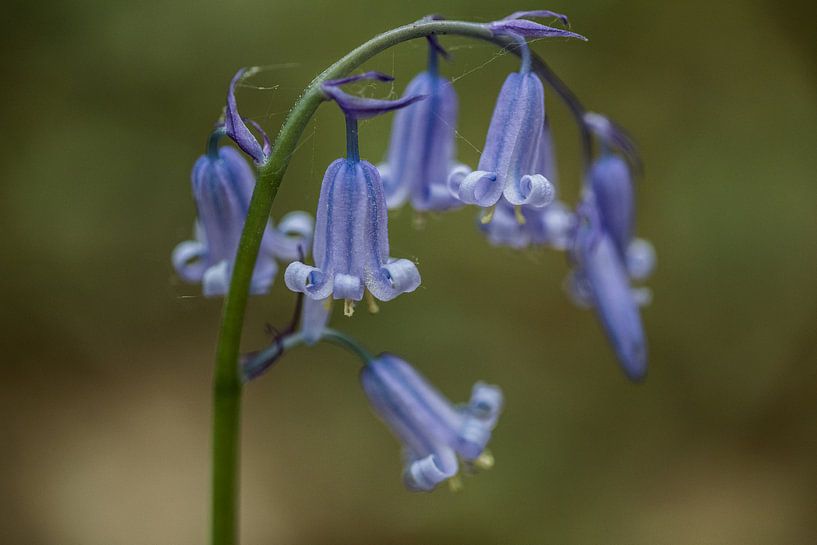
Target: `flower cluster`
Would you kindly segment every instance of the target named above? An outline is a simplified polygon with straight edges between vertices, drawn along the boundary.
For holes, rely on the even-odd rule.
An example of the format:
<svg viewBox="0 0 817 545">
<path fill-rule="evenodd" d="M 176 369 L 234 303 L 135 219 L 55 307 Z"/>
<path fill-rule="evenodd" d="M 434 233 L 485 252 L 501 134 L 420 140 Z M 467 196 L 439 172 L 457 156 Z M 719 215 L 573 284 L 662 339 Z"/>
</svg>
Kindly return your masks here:
<svg viewBox="0 0 817 545">
<path fill-rule="evenodd" d="M 456 160 L 458 101 L 453 83 L 442 75 L 440 61 L 451 59 L 434 34 L 428 36 L 428 64 L 397 100 L 366 98 L 345 92 L 342 87 L 359 81 L 391 81 L 391 77 L 374 71 L 319 83 L 323 98 L 338 105 L 346 120 L 346 155 L 330 163 L 323 176 L 313 232 L 311 218 L 301 212 L 286 215 L 277 226 L 268 223 L 251 283 L 252 293 L 265 293 L 274 279 L 279 259 L 289 263 L 283 276 L 287 287 L 298 294 L 298 309 L 290 327 L 277 334 L 271 348 L 246 356 L 241 364 L 245 381 L 257 377 L 291 347 L 327 340 L 352 350 L 364 361 L 360 382 L 375 411 L 404 445 L 406 465 L 403 478 L 408 489 L 427 491 L 456 476 L 461 466 L 470 469 L 492 465 L 486 447 L 503 405 L 501 389 L 477 382 L 467 405 L 454 406 L 406 362 L 390 353 L 373 357 L 353 339 L 329 327 L 332 301 L 343 300 L 344 314 L 352 316 L 356 303 L 367 298 L 371 312 L 378 309 L 376 301 L 388 301 L 417 289 L 422 280 L 415 262 L 391 256 L 388 229 L 389 210 L 409 204 L 418 213 L 452 211 L 471 205 L 479 208 L 479 228 L 492 245 L 521 249 L 545 247 L 566 251 L 572 268 L 566 287 L 576 304 L 594 309 L 627 376 L 639 381 L 646 373 L 647 347 L 639 307 L 649 301 L 649 290 L 632 286 L 649 275 L 656 259 L 651 244 L 635 237 L 635 206 L 634 175 L 641 171 L 635 147 L 623 131 L 603 115 L 586 112 L 571 93 L 528 48 L 528 38 L 586 39 L 569 30 L 566 16 L 545 10 L 520 12 L 482 27 L 520 57 L 519 70 L 509 74 L 499 91 L 478 163 L 474 169 Z M 241 69 L 230 82 L 224 118 L 211 137 L 206 154 L 198 160 L 193 172 L 193 191 L 198 211 L 197 240 L 178 245 L 172 261 L 183 280 L 202 283 L 205 296 L 225 294 L 255 181 L 254 171 L 234 148 L 218 148 L 218 139 L 225 134 L 263 170 L 274 152 L 261 128 L 238 115 L 235 87 L 253 71 Z M 578 204 L 573 208 L 558 197 L 556 156 L 545 100 L 545 84 L 552 86 L 575 113 L 584 139 L 585 175 Z M 386 160 L 377 166 L 360 158 L 359 121 L 395 111 Z M 561 25 L 549 27 L 529 19 L 550 18 Z M 312 263 L 306 260 L 311 243 Z"/>
</svg>

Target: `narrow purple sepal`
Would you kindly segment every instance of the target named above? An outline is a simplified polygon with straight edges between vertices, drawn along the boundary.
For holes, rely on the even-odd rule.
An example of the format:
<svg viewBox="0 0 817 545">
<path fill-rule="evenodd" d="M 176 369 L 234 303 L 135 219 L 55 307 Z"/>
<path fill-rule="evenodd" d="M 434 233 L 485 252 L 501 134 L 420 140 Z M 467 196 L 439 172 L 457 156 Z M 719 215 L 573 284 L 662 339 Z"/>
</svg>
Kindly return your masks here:
<svg viewBox="0 0 817 545">
<path fill-rule="evenodd" d="M 503 196 L 510 204 L 544 207 L 554 199 L 555 189 L 543 173 L 544 163 L 539 158 L 539 149 L 545 124 L 544 90 L 540 79 L 532 72 L 510 73 L 503 86 L 498 97 L 477 170 L 465 176 L 449 177 L 449 189 L 463 202 L 484 207 L 494 206 Z"/>
<path fill-rule="evenodd" d="M 438 211 L 450 209 L 461 204 L 448 190 L 447 181 L 454 170 L 461 166 L 455 160 L 456 132 L 458 101 L 454 87 L 447 79 L 427 71 L 416 76 L 405 89 L 404 96 L 427 95 L 427 99 L 397 112 L 394 118 L 386 163 L 377 166 L 383 181 L 388 208 L 397 208 L 410 198 L 413 208 L 419 211 Z"/>
<path fill-rule="evenodd" d="M 266 134 L 256 122 L 248 121 L 262 134 L 263 145 L 259 142 L 249 129 L 238 111 L 235 95 L 235 88 L 237 84 L 249 71 L 245 68 L 241 68 L 231 80 L 228 90 L 224 124 L 227 135 L 246 153 L 258 164 L 264 164 L 270 156 L 271 150 L 270 141 Z"/>
<path fill-rule="evenodd" d="M 517 11 L 502 19 L 505 21 L 531 17 L 534 18 L 553 18 L 558 20 L 565 26 L 569 28 L 570 24 L 567 16 L 550 10 L 534 10 L 530 11 Z"/>
<path fill-rule="evenodd" d="M 388 301 L 403 293 L 415 290 L 420 285 L 420 276 L 414 263 L 405 259 L 391 259 L 389 255 L 387 212 L 384 192 L 378 171 L 369 162 L 338 159 L 329 166 L 323 180 L 318 206 L 313 250 L 315 267 L 294 261 L 285 272 L 285 284 L 293 291 L 301 292 L 314 299 L 324 299 L 330 296 L 337 299 L 361 300 L 366 288 L 379 300 Z"/>
<path fill-rule="evenodd" d="M 578 39 L 584 41 L 589 41 L 586 37 L 568 30 L 561 29 L 548 26 L 524 19 L 510 19 L 497 21 L 488 24 L 488 28 L 495 34 L 521 36 L 525 38 L 561 38 Z"/>
<path fill-rule="evenodd" d="M 612 238 L 598 223 L 597 211 L 586 204 L 585 221 L 578 229 L 573 250 L 573 258 L 578 266 L 574 274 L 574 282 L 580 296 L 593 306 L 612 345 L 623 370 L 632 381 L 641 381 L 645 375 L 647 368 L 647 351 L 646 340 L 637 303 L 630 285 L 630 279 L 624 263 L 616 248 Z"/>
<path fill-rule="evenodd" d="M 502 408 L 503 398 L 500 388 L 482 383 L 475 384 L 469 404 L 458 407 L 453 405 L 407 362 L 391 354 L 382 354 L 370 362 L 361 372 L 361 382 L 365 392 L 378 416 L 383 420 L 404 446 L 406 463 L 403 475 L 406 486 L 413 491 L 431 491 L 440 483 L 456 475 L 459 468 L 457 457 L 472 463 L 484 452 Z"/>
<path fill-rule="evenodd" d="M 372 71 L 339 79 L 326 81 L 322 84 L 321 88 L 326 97 L 335 101 L 348 117 L 359 120 L 366 119 L 394 110 L 403 108 L 425 98 L 423 95 L 404 96 L 397 100 L 372 99 L 351 95 L 341 90 L 339 86 L 349 83 L 363 80 L 392 81 L 392 77 L 382 73 Z"/>
<path fill-rule="evenodd" d="M 204 155 L 197 160 L 191 175 L 192 188 L 198 215 L 194 240 L 184 242 L 178 245 L 172 255 L 173 264 L 179 275 L 186 283 L 202 283 L 203 294 L 208 297 L 224 295 L 229 287 L 233 265 L 255 182 L 255 175 L 252 168 L 238 151 L 230 147 L 221 147 L 212 155 Z M 285 231 L 276 230 L 270 221 L 266 227 L 251 283 L 250 291 L 255 294 L 268 292 L 277 271 L 276 259 L 290 261 L 296 257 L 293 253 L 293 247 L 308 248 L 312 234 L 311 219 L 301 211 L 287 215 L 282 222 Z"/>
</svg>

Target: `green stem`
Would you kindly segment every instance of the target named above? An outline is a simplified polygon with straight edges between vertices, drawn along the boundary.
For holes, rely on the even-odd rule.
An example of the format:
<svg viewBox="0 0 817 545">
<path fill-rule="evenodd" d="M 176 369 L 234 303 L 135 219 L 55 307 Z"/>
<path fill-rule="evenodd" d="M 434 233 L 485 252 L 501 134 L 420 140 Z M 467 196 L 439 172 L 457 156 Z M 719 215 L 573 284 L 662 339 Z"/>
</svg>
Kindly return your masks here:
<svg viewBox="0 0 817 545">
<path fill-rule="evenodd" d="M 346 349 L 358 356 L 364 364 L 368 364 L 374 358 L 364 347 L 351 337 L 339 331 L 329 328 L 325 328 L 321 336 L 321 340 L 333 343 Z"/>
<path fill-rule="evenodd" d="M 388 31 L 373 38 L 346 55 L 313 80 L 291 110 L 274 143 L 269 160 L 259 167 L 259 178 L 253 193 L 234 264 L 230 288 L 224 304 L 216 354 L 214 379 L 212 501 L 212 545 L 235 545 L 238 541 L 237 515 L 238 511 L 238 456 L 240 401 L 242 386 L 238 365 L 239 346 L 251 278 L 265 227 L 279 187 L 290 160 L 309 121 L 324 99 L 320 86 L 324 81 L 345 76 L 379 53 L 402 42 L 431 35 L 458 35 L 492 42 L 504 48 L 511 46 L 513 41 L 503 37 L 497 37 L 485 26 L 474 23 L 435 20 L 417 22 Z"/>
</svg>

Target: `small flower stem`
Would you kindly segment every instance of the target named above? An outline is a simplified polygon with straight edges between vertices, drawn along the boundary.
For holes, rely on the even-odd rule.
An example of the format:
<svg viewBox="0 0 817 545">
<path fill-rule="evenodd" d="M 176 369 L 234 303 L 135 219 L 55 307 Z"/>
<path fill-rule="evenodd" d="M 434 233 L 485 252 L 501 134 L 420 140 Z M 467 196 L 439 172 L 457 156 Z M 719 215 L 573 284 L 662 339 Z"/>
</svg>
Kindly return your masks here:
<svg viewBox="0 0 817 545">
<path fill-rule="evenodd" d="M 346 117 L 346 128 L 347 150 L 347 160 L 350 162 L 356 163 L 360 161 L 358 137 L 358 120 L 348 115 Z"/>
<path fill-rule="evenodd" d="M 336 330 L 329 328 L 325 328 L 321 336 L 321 340 L 333 343 L 343 347 L 357 355 L 366 365 L 374 358 L 364 347 L 355 340 L 349 336 Z"/>
<path fill-rule="evenodd" d="M 504 37 L 495 36 L 485 25 L 458 21 L 433 20 L 416 22 L 380 34 L 352 51 L 328 68 L 313 80 L 292 108 L 273 145 L 269 160 L 259 166 L 259 178 L 253 193 L 234 264 L 230 288 L 224 304 L 218 341 L 213 382 L 213 446 L 211 536 L 211 545 L 236 545 L 238 541 L 238 454 L 241 392 L 242 384 L 237 364 L 240 340 L 251 279 L 263 234 L 273 203 L 290 160 L 309 121 L 325 98 L 320 88 L 323 82 L 345 76 L 379 53 L 402 42 L 431 35 L 458 35 L 491 42 L 503 48 L 509 48 L 513 42 Z M 534 57 L 534 69 L 538 71 L 541 60 Z"/>
</svg>

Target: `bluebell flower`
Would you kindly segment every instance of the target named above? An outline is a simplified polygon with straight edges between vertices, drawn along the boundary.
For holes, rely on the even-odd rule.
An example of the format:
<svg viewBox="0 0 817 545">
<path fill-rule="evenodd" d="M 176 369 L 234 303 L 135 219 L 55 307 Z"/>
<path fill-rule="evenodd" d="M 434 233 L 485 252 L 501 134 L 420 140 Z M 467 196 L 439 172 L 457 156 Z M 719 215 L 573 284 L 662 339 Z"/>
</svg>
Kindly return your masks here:
<svg viewBox="0 0 817 545">
<path fill-rule="evenodd" d="M 613 236 L 605 228 L 600 216 L 599 210 L 591 195 L 581 204 L 579 214 L 582 219 L 577 229 L 571 256 L 576 266 L 571 279 L 571 289 L 574 296 L 581 302 L 593 307 L 613 347 L 621 366 L 630 379 L 638 381 L 644 377 L 647 367 L 647 346 L 639 309 L 638 295 L 631 287 L 626 264 L 616 247 Z"/>
<path fill-rule="evenodd" d="M 286 284 L 293 291 L 302 292 L 309 298 L 320 300 L 330 297 L 346 300 L 345 311 L 347 315 L 352 314 L 353 302 L 362 300 L 365 289 L 376 299 L 387 302 L 402 293 L 414 291 L 420 284 L 420 276 L 414 263 L 406 259 L 392 259 L 389 255 L 389 247 L 386 204 L 383 186 L 377 169 L 370 163 L 360 159 L 358 147 L 357 121 L 411 104 L 424 97 L 412 96 L 393 101 L 362 98 L 348 95 L 339 89 L 339 85 L 362 79 L 390 80 L 388 76 L 377 73 L 368 73 L 325 83 L 323 89 L 327 97 L 336 101 L 347 116 L 347 157 L 335 161 L 328 167 L 323 180 L 318 206 L 313 251 L 315 267 L 299 262 L 291 263 L 285 273 Z"/>
<path fill-rule="evenodd" d="M 223 295 L 228 291 L 234 261 L 255 181 L 254 172 L 239 152 L 229 147 L 217 147 L 220 130 L 211 137 L 207 153 L 197 160 L 191 175 L 193 193 L 198 214 L 195 230 L 195 240 L 183 242 L 173 250 L 172 261 L 178 274 L 186 283 L 202 283 L 203 294 L 209 297 Z M 251 283 L 251 294 L 266 293 L 273 282 L 277 269 L 276 259 L 291 262 L 308 249 L 312 234 L 312 218 L 304 212 L 294 212 L 284 216 L 276 229 L 271 222 L 266 227 Z"/>
<path fill-rule="evenodd" d="M 391 354 L 382 354 L 364 367 L 361 373 L 362 386 L 376 412 L 403 444 L 405 456 L 404 482 L 409 489 L 415 491 L 431 491 L 440 483 L 455 476 L 459 469 L 458 457 L 470 464 L 477 463 L 483 455 L 502 408 L 503 397 L 500 388 L 479 382 L 474 385 L 470 401 L 465 406 L 454 406 L 405 361 Z"/>
<path fill-rule="evenodd" d="M 585 39 L 579 35 L 565 30 L 552 28 L 522 19 L 522 17 L 556 17 L 566 22 L 566 17 L 548 11 L 518 12 L 501 21 L 492 22 L 486 26 L 495 34 L 507 35 L 518 41 L 521 59 L 520 72 L 510 74 L 503 85 L 497 100 L 477 170 L 465 175 L 459 172 L 449 178 L 449 189 L 463 202 L 491 208 L 503 198 L 512 205 L 526 205 L 541 208 L 551 202 L 554 196 L 553 186 L 539 167 L 537 159 L 545 124 L 544 90 L 540 79 L 532 72 L 530 54 L 526 41 L 528 37 L 560 37 Z"/>
<path fill-rule="evenodd" d="M 449 176 L 459 169 L 468 168 L 454 161 L 458 102 L 452 83 L 438 73 L 438 56 L 448 56 L 433 37 L 429 37 L 429 58 L 427 70 L 416 76 L 408 85 L 403 96 L 427 95 L 426 99 L 396 112 L 393 123 L 387 161 L 378 166 L 384 186 L 388 208 L 399 208 L 409 199 L 414 209 L 418 211 L 436 211 L 449 209 L 461 203 L 449 193 L 447 182 Z"/>
<path fill-rule="evenodd" d="M 641 239 L 635 239 L 633 235 L 635 219 L 635 200 L 632 167 L 639 168 L 640 164 L 635 146 L 626 134 L 608 119 L 600 114 L 588 113 L 584 116 L 584 123 L 597 137 L 601 145 L 601 154 L 593 163 L 588 175 L 589 189 L 593 194 L 602 226 L 611 237 L 617 251 L 626 265 L 631 277 L 638 279 L 646 278 L 651 273 L 655 259 L 655 253 L 650 243 Z"/>
<path fill-rule="evenodd" d="M 543 207 L 536 207 L 528 205 L 513 206 L 504 199 L 500 199 L 492 213 L 487 217 L 483 216 L 480 222 L 480 228 L 485 234 L 491 244 L 497 246 L 506 246 L 516 249 L 523 249 L 532 246 L 546 246 L 560 250 L 566 249 L 571 242 L 576 223 L 575 214 L 558 199 Z M 547 117 L 539 141 L 535 160 L 536 170 L 543 173 L 552 184 L 555 192 L 557 177 L 556 160 Z"/>
</svg>

